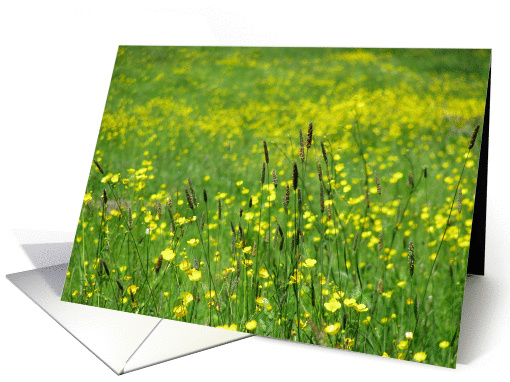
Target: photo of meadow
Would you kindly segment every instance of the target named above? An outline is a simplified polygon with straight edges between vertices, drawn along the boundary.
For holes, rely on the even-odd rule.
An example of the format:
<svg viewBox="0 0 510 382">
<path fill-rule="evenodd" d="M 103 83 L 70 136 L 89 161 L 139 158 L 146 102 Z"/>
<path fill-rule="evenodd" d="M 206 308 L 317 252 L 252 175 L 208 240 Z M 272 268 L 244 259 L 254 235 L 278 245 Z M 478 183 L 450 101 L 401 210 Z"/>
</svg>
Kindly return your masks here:
<svg viewBox="0 0 510 382">
<path fill-rule="evenodd" d="M 121 46 L 118 52 L 79 219 L 62 300 L 277 338 L 447 367 L 455 367 L 469 247 L 491 50 L 443 49 L 380 49 Z"/>
</svg>

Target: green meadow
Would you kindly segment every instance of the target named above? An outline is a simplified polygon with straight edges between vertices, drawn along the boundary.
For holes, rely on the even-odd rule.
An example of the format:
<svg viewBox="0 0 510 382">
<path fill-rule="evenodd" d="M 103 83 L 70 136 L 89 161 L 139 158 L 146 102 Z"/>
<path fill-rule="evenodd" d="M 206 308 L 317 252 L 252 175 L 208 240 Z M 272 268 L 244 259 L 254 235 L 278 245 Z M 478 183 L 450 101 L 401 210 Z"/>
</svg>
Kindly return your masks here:
<svg viewBox="0 0 510 382">
<path fill-rule="evenodd" d="M 490 57 L 489 50 L 184 47 L 121 47 L 118 53 L 83 202 L 62 299 L 66 301 L 383 356 L 455 368 L 478 166 L 481 130 L 484 112 Z"/>
</svg>

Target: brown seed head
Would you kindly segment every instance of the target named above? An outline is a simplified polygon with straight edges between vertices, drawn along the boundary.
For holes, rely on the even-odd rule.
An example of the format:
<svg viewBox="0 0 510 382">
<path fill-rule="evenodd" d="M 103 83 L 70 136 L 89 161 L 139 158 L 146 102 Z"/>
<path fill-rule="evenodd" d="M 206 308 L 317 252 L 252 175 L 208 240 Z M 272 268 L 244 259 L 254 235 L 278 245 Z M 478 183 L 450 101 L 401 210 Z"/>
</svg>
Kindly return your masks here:
<svg viewBox="0 0 510 382">
<path fill-rule="evenodd" d="M 308 149 L 312 148 L 311 147 L 313 136 L 313 122 L 310 122 L 309 125 L 307 134 L 306 147 Z"/>
<path fill-rule="evenodd" d="M 160 202 L 158 201 L 156 205 L 156 214 L 158 217 L 158 219 L 161 219 L 162 215 L 162 206 Z"/>
<path fill-rule="evenodd" d="M 190 194 L 190 193 L 187 188 L 185 188 L 186 200 L 187 198 L 188 205 L 191 210 L 194 210 L 194 205 L 193 200 Z"/>
<path fill-rule="evenodd" d="M 93 159 L 94 163 L 99 171 L 100 171 L 100 173 L 104 175 L 105 174 L 104 171 L 100 165 L 97 160 L 94 159 L 94 161 Z"/>
<path fill-rule="evenodd" d="M 156 264 L 155 269 L 154 269 L 156 274 L 158 274 L 161 268 L 162 264 L 162 262 L 163 258 L 161 254 L 160 254 L 158 258 L 158 260 Z"/>
<path fill-rule="evenodd" d="M 322 184 L 320 184 L 320 209 L 321 213 L 324 213 L 325 206 L 324 201 L 324 192 Z"/>
<path fill-rule="evenodd" d="M 275 189 L 276 189 L 278 185 L 278 181 L 276 171 L 273 169 L 272 171 L 273 183 L 275 187 Z"/>
<path fill-rule="evenodd" d="M 471 150 L 473 147 L 475 143 L 480 126 L 478 125 L 476 125 L 472 134 L 469 144 L 468 150 Z"/>
<path fill-rule="evenodd" d="M 381 197 L 382 191 L 379 177 L 377 173 L 377 172 L 374 171 L 374 179 L 376 184 L 377 192 Z"/>
<path fill-rule="evenodd" d="M 102 197 L 103 203 L 103 204 L 105 207 L 108 201 L 108 199 L 107 194 L 105 189 L 104 188 Z"/>
<path fill-rule="evenodd" d="M 328 164 L 328 158 L 324 143 L 321 140 L 321 146 L 323 157 L 325 163 Z"/>
<path fill-rule="evenodd" d="M 267 144 L 265 140 L 263 142 L 265 158 L 266 165 L 267 164 L 269 163 L 269 156 Z"/>
<path fill-rule="evenodd" d="M 294 191 L 296 191 L 298 186 L 298 175 L 299 177 L 297 164 L 298 163 L 294 162 L 293 167 L 293 187 Z"/>
<path fill-rule="evenodd" d="M 414 273 L 415 257 L 414 245 L 412 241 L 409 241 L 408 255 L 409 269 L 411 277 L 412 277 Z"/>
</svg>

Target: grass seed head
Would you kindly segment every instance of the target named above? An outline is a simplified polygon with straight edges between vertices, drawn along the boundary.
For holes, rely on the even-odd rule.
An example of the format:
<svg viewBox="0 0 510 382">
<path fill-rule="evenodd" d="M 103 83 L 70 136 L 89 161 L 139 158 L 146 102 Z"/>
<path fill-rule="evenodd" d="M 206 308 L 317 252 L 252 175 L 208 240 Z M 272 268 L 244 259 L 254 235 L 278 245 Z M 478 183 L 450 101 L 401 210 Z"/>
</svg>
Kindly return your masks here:
<svg viewBox="0 0 510 382">
<path fill-rule="evenodd" d="M 163 256 L 160 254 L 154 270 L 156 274 L 158 274 L 161 268 L 162 264 Z"/>
<path fill-rule="evenodd" d="M 269 162 L 269 156 L 267 144 L 265 140 L 263 142 L 264 149 L 265 161 L 267 165 Z"/>
<path fill-rule="evenodd" d="M 103 189 L 102 199 L 103 203 L 103 206 L 106 206 L 108 201 L 108 197 L 105 189 Z"/>
<path fill-rule="evenodd" d="M 189 207 L 193 212 L 194 208 L 194 205 L 193 200 L 191 196 L 189 190 L 188 192 L 188 188 L 185 188 L 185 192 L 187 201 Z"/>
<path fill-rule="evenodd" d="M 248 206 L 250 209 L 253 205 L 253 201 L 251 196 L 249 200 Z"/>
<path fill-rule="evenodd" d="M 321 182 L 320 187 L 320 199 L 319 197 L 320 203 L 320 209 L 321 213 L 324 213 L 325 206 L 324 197 L 324 190 Z"/>
<path fill-rule="evenodd" d="M 221 220 L 222 212 L 222 206 L 221 199 L 218 199 L 218 220 Z"/>
<path fill-rule="evenodd" d="M 414 245 L 412 241 L 409 241 L 408 255 L 408 259 L 410 276 L 412 277 L 414 273 L 415 259 L 415 254 Z"/>
<path fill-rule="evenodd" d="M 265 182 L 266 163 L 264 161 L 262 165 L 261 178 L 261 184 L 263 185 Z"/>
<path fill-rule="evenodd" d="M 313 136 L 313 122 L 310 122 L 309 125 L 307 134 L 306 147 L 308 149 L 312 148 L 311 147 Z"/>
<path fill-rule="evenodd" d="M 158 219 L 161 219 L 162 215 L 162 206 L 160 202 L 158 201 L 156 204 L 156 214 L 158 217 Z"/>
<path fill-rule="evenodd" d="M 197 202 L 195 189 L 190 178 L 188 176 L 188 184 L 190 188 L 190 194 L 192 198 L 193 204 L 196 208 L 197 204 L 198 206 Z"/>
<path fill-rule="evenodd" d="M 318 174 L 319 182 L 322 182 L 323 176 L 321 164 L 318 161 L 317 164 Z"/>
<path fill-rule="evenodd" d="M 479 130 L 480 126 L 478 125 L 476 125 L 474 129 L 469 143 L 468 150 L 471 150 L 473 147 L 475 143 Z"/>
<path fill-rule="evenodd" d="M 424 166 L 423 169 L 423 174 L 424 178 L 427 178 L 428 174 L 428 171 L 426 166 Z"/>
<path fill-rule="evenodd" d="M 207 205 L 208 197 L 207 192 L 205 188 L 203 190 L 203 195 L 204 201 Z"/>
<path fill-rule="evenodd" d="M 325 146 L 323 141 L 321 141 L 321 148 L 324 161 L 326 164 L 327 166 L 328 162 L 328 158 Z"/>
<path fill-rule="evenodd" d="M 233 231 L 231 237 L 231 252 L 234 253 L 235 253 L 235 244 L 236 236 L 235 231 Z"/>
<path fill-rule="evenodd" d="M 384 285 L 382 277 L 381 279 L 379 279 L 377 288 L 377 292 L 378 294 L 382 294 L 384 290 Z"/>
<path fill-rule="evenodd" d="M 293 187 L 294 191 L 296 191 L 298 186 L 298 176 L 299 176 L 297 164 L 298 163 L 294 162 L 293 167 Z"/>
<path fill-rule="evenodd" d="M 412 171 L 410 171 L 408 177 L 408 184 L 412 187 L 410 188 L 414 188 L 415 186 L 414 179 L 414 175 Z"/>
<path fill-rule="evenodd" d="M 276 189 L 278 185 L 278 181 L 276 172 L 273 168 L 272 173 L 273 183 L 275 187 L 275 189 Z"/>
<path fill-rule="evenodd" d="M 380 181 L 380 179 L 377 173 L 377 172 L 374 171 L 374 179 L 376 184 L 377 192 L 381 197 L 382 191 Z"/>
<path fill-rule="evenodd" d="M 103 176 L 104 174 L 105 176 L 105 172 L 104 171 L 97 160 L 94 159 L 93 161 L 97 168 Z"/>
</svg>

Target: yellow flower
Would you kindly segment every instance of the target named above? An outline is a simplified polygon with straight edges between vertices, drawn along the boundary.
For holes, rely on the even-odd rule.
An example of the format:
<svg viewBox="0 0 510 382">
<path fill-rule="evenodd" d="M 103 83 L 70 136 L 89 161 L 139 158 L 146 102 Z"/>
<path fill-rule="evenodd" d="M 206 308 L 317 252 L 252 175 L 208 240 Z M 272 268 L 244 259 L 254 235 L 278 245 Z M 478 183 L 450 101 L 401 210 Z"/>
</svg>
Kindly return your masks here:
<svg viewBox="0 0 510 382">
<path fill-rule="evenodd" d="M 168 261 L 174 260 L 173 259 L 175 258 L 176 254 L 171 248 L 167 248 L 161 252 L 162 258 Z"/>
<path fill-rule="evenodd" d="M 113 183 L 117 183 L 119 181 L 120 173 L 118 174 L 116 174 L 111 177 L 111 182 Z"/>
<path fill-rule="evenodd" d="M 417 352 L 419 353 L 415 353 L 413 358 L 417 361 L 419 362 L 423 362 L 426 358 L 427 357 L 426 353 L 422 352 Z"/>
<path fill-rule="evenodd" d="M 356 305 L 356 300 L 353 298 L 347 298 L 344 300 L 344 304 L 349 307 L 354 307 L 352 306 Z"/>
<path fill-rule="evenodd" d="M 84 201 L 85 204 L 88 204 L 92 199 L 92 192 L 88 192 L 90 193 L 86 193 L 83 201 Z"/>
<path fill-rule="evenodd" d="M 327 334 L 333 335 L 337 334 L 340 329 L 341 325 L 341 324 L 337 322 L 337 323 L 330 325 L 326 326 L 324 330 Z"/>
<path fill-rule="evenodd" d="M 191 281 L 196 281 L 200 280 L 202 275 L 201 271 L 200 271 L 193 268 L 189 270 L 186 273 Z"/>
<path fill-rule="evenodd" d="M 250 246 L 248 246 L 243 249 L 243 253 L 247 254 L 251 253 L 252 249 L 252 247 Z"/>
<path fill-rule="evenodd" d="M 253 260 L 249 259 L 244 259 L 246 260 L 242 260 L 242 264 L 247 267 L 251 266 L 253 264 Z"/>
<path fill-rule="evenodd" d="M 232 324 L 230 325 L 226 324 L 222 326 L 215 326 L 218 328 L 226 329 L 228 330 L 237 331 L 237 326 L 236 324 Z"/>
<path fill-rule="evenodd" d="M 180 296 L 182 299 L 184 307 L 185 306 L 186 306 L 194 300 L 193 295 L 189 292 L 185 292 Z"/>
<path fill-rule="evenodd" d="M 196 246 L 199 242 L 199 240 L 194 238 L 195 239 L 191 239 L 187 241 L 188 244 L 193 247 L 194 246 Z"/>
<path fill-rule="evenodd" d="M 390 358 L 389 355 L 385 352 L 383 352 L 382 357 Z"/>
<path fill-rule="evenodd" d="M 289 284 L 291 284 L 295 283 L 299 284 L 303 278 L 303 276 L 301 272 L 296 269 L 295 269 L 293 273 L 294 274 L 290 276 L 290 280 Z"/>
<path fill-rule="evenodd" d="M 177 318 L 181 318 L 186 316 L 188 312 L 187 307 L 183 305 L 178 305 L 180 306 L 177 306 L 173 309 L 174 313 L 175 314 Z"/>
<path fill-rule="evenodd" d="M 246 329 L 251 331 L 256 329 L 257 325 L 257 322 L 254 320 L 252 320 L 250 321 L 245 324 Z"/>
<path fill-rule="evenodd" d="M 210 291 L 206 293 L 205 297 L 209 299 L 212 298 L 214 298 L 216 296 L 216 292 L 214 290 L 210 290 Z"/>
<path fill-rule="evenodd" d="M 324 303 L 325 308 L 329 311 L 334 312 L 340 308 L 341 306 L 340 302 L 335 299 L 336 298 L 333 298 L 329 300 L 329 302 Z"/>
<path fill-rule="evenodd" d="M 259 276 L 262 278 L 268 278 L 269 276 L 269 275 L 268 271 L 264 268 L 260 268 L 259 271 Z"/>
<path fill-rule="evenodd" d="M 312 268 L 317 262 L 317 260 L 309 258 L 308 258 L 304 261 L 303 265 L 308 268 Z"/>
<path fill-rule="evenodd" d="M 439 347 L 444 348 L 446 348 L 451 344 L 447 341 L 443 341 L 439 343 Z"/>
<path fill-rule="evenodd" d="M 134 284 L 130 285 L 127 289 L 127 292 L 131 295 L 137 294 L 136 293 L 139 288 L 135 285 Z"/>
<path fill-rule="evenodd" d="M 406 340 L 402 340 L 404 341 L 400 341 L 399 345 L 398 343 L 398 348 L 402 350 L 403 350 L 407 349 L 408 345 L 408 341 Z"/>
<path fill-rule="evenodd" d="M 191 265 L 191 263 L 189 261 L 185 260 L 183 261 L 179 264 L 179 268 L 183 271 L 185 271 L 189 269 Z"/>
<path fill-rule="evenodd" d="M 364 312 L 368 311 L 368 309 L 365 304 L 355 304 L 354 307 L 357 312 Z"/>
</svg>

